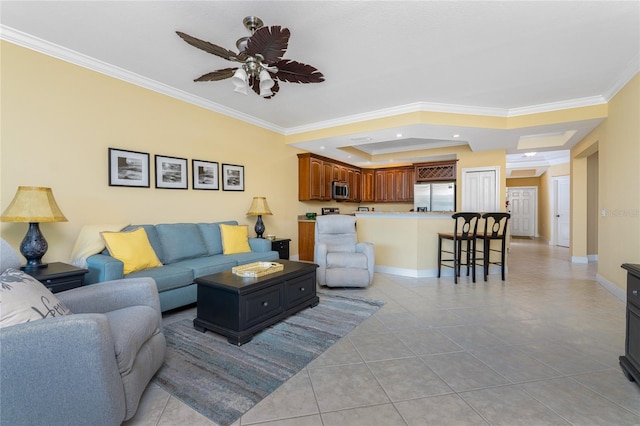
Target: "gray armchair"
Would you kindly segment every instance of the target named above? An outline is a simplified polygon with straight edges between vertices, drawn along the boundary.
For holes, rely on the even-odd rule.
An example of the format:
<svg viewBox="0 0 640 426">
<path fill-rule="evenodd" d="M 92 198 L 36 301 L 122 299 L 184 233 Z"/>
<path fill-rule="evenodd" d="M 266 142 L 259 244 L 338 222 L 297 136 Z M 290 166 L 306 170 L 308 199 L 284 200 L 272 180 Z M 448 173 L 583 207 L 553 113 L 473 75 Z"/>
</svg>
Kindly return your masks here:
<svg viewBox="0 0 640 426">
<path fill-rule="evenodd" d="M 347 215 L 326 215 L 316 217 L 314 261 L 319 266 L 317 270 L 317 282 L 321 285 L 331 287 L 367 287 L 373 280 L 375 260 L 373 244 L 365 242 L 357 242 L 356 217 Z"/>
<path fill-rule="evenodd" d="M 154 281 L 148 277 L 105 282 L 58 293 L 54 295 L 70 309 L 71 315 L 33 321 L 0 328 L 0 417 L 2 424 L 21 425 L 118 425 L 135 415 L 141 395 L 155 373 L 163 363 L 166 348 L 157 288 Z M 18 258 L 12 248 L 3 239 L 0 253 L 2 272 L 9 267 L 14 267 L 12 257 Z"/>
</svg>

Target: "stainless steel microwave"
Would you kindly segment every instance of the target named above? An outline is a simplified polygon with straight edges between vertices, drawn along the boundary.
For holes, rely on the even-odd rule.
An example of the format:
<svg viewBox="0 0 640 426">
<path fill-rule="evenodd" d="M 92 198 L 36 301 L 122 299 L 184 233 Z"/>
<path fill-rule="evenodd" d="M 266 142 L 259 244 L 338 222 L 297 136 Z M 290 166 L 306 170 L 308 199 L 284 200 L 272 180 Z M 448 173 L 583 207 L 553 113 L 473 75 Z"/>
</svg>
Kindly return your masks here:
<svg viewBox="0 0 640 426">
<path fill-rule="evenodd" d="M 332 199 L 337 200 L 344 200 L 349 198 L 349 187 L 347 182 L 341 181 L 332 181 Z"/>
</svg>

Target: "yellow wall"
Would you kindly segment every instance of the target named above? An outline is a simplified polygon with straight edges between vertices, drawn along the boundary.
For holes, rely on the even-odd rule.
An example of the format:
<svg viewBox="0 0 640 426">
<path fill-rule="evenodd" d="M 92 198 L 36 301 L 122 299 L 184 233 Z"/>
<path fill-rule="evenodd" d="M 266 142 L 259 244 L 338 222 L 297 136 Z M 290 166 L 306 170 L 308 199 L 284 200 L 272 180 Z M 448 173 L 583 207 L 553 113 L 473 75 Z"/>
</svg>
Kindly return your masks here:
<svg viewBox="0 0 640 426">
<path fill-rule="evenodd" d="M 598 275 L 622 289 L 626 289 L 626 272 L 619 267 L 623 263 L 640 263 L 640 179 L 640 121 L 640 74 L 636 74 L 634 78 L 612 98 L 609 104 L 609 117 L 571 150 L 572 196 L 572 256 L 587 256 L 587 204 L 588 160 L 591 155 L 598 152 L 598 211 L 605 210 L 605 216 L 600 215 L 598 219 Z"/>
<path fill-rule="evenodd" d="M 507 187 L 538 187 L 540 184 L 540 177 L 531 177 L 529 178 L 507 178 L 506 183 Z"/>
<path fill-rule="evenodd" d="M 1 191 L 2 211 L 6 208 L 19 185 L 51 186 L 59 205 L 69 222 L 40 225 L 50 245 L 44 261 L 67 261 L 80 228 L 84 224 L 129 222 L 133 224 L 233 220 L 249 225 L 252 236 L 256 217 L 245 216 L 253 196 L 265 196 L 274 215 L 263 217 L 267 233 L 292 238 L 291 253 L 297 253 L 297 215 L 306 209 L 297 200 L 297 149 L 284 145 L 284 136 L 263 129 L 53 58 L 3 41 L 2 48 L 2 68 Z M 187 158 L 191 173 L 191 159 L 243 165 L 245 172 L 245 192 L 154 189 L 153 154 Z M 108 187 L 108 147 L 151 153 L 151 188 Z M 2 223 L 2 236 L 16 248 L 26 233 L 27 225 L 23 223 Z"/>
</svg>

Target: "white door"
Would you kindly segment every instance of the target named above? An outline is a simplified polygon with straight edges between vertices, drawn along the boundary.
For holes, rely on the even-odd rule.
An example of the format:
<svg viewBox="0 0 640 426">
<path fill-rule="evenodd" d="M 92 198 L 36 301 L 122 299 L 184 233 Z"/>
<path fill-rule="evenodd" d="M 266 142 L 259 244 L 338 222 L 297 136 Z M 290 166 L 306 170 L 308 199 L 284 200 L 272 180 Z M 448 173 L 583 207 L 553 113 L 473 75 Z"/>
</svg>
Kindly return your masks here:
<svg viewBox="0 0 640 426">
<path fill-rule="evenodd" d="M 555 206 L 554 215 L 555 244 L 559 246 L 570 247 L 570 176 L 554 177 Z"/>
<path fill-rule="evenodd" d="M 463 169 L 462 174 L 462 202 L 461 211 L 474 212 L 495 212 L 500 211 L 499 206 L 499 167 L 491 167 L 487 168 Z"/>
<path fill-rule="evenodd" d="M 511 214 L 510 222 L 511 234 L 515 236 L 520 236 L 535 237 L 537 226 L 537 187 L 509 187 L 507 190 L 507 197 L 509 202 L 509 206 L 508 210 Z"/>
</svg>

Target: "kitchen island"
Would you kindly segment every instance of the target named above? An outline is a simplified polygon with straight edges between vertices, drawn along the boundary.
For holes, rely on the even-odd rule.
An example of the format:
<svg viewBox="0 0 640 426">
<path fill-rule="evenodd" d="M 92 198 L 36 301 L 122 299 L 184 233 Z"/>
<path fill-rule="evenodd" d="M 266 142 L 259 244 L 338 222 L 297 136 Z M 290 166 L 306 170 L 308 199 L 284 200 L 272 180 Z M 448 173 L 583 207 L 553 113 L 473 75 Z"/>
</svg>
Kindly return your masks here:
<svg viewBox="0 0 640 426">
<path fill-rule="evenodd" d="M 454 221 L 451 217 L 452 212 L 443 213 L 427 212 L 356 212 L 358 241 L 373 242 L 375 250 L 375 271 L 379 272 L 412 277 L 437 277 L 438 237 L 438 232 L 453 232 Z M 441 274 L 453 276 L 453 269 L 444 267 Z"/>
</svg>

